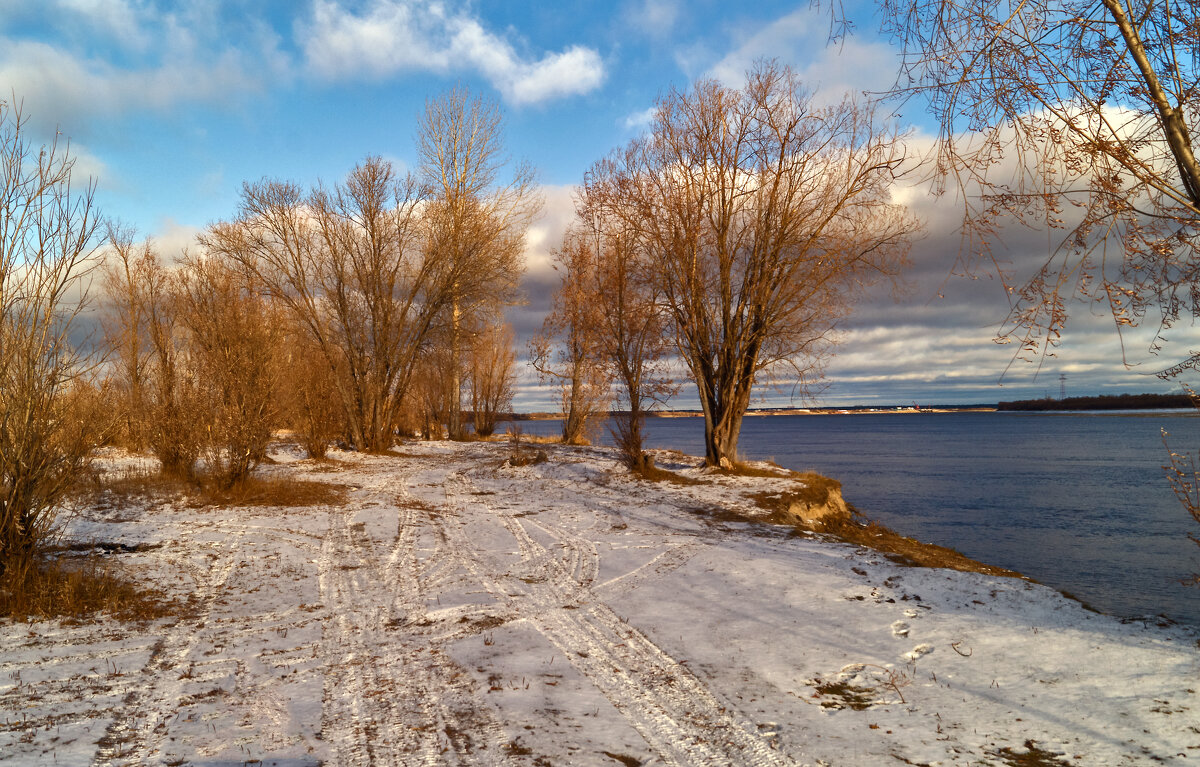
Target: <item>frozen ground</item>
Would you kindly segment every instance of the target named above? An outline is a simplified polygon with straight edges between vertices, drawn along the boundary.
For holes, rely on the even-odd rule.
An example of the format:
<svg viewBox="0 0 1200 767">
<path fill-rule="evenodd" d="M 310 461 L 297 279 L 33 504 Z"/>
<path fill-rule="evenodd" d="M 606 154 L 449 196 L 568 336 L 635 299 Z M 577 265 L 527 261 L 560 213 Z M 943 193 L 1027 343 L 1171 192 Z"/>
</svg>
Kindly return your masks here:
<svg viewBox="0 0 1200 767">
<path fill-rule="evenodd" d="M 143 626 L 106 621 L 86 626 L 0 624 L 0 764 L 127 765 L 614 765 L 1195 764 L 1200 761 L 1200 660 L 1196 632 L 1117 622 L 1027 581 L 898 566 L 869 551 L 737 521 L 729 511 L 750 509 L 741 494 L 771 481 L 705 477 L 712 484 L 689 486 L 632 482 L 603 450 L 553 450 L 550 462 L 516 469 L 503 465 L 507 446 L 433 443 L 406 446 L 395 456 L 334 455 L 333 467 L 280 452 L 270 472 L 349 485 L 345 507 L 194 509 L 182 504 L 97 509 L 70 526 L 74 539 L 143 545 L 119 556 L 136 575 L 191 601 L 181 617 Z"/>
</svg>

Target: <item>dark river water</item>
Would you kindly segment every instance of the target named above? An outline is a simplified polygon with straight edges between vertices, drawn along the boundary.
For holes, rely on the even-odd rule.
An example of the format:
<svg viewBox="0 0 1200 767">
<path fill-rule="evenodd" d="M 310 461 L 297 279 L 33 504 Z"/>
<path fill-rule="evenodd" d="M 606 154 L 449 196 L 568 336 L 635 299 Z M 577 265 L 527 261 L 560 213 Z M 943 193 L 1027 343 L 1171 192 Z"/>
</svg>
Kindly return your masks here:
<svg viewBox="0 0 1200 767">
<path fill-rule="evenodd" d="M 841 480 L 845 499 L 869 517 L 920 540 L 953 547 L 973 558 L 1018 571 L 1072 594 L 1100 610 L 1122 617 L 1164 616 L 1200 627 L 1200 588 L 1179 583 L 1200 570 L 1200 548 L 1187 537 L 1200 529 L 1171 493 L 1162 468 L 1167 458 L 1160 430 L 1166 428 L 1176 452 L 1200 451 L 1200 417 L 1189 413 L 1146 412 L 1134 414 L 1035 414 L 991 413 L 747 416 L 739 443 L 742 459 L 771 459 L 792 470 L 811 470 Z M 647 446 L 677 449 L 693 455 L 703 455 L 703 421 L 698 418 L 649 419 Z M 553 434 L 560 428 L 558 421 L 520 423 L 526 433 Z"/>
</svg>

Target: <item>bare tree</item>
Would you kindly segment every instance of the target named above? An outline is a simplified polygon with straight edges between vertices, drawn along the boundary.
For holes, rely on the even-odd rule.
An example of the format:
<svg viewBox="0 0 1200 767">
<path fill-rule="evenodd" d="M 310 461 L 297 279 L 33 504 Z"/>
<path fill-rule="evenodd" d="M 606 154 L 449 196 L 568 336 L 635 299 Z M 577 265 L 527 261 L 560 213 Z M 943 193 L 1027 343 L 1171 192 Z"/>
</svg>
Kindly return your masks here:
<svg viewBox="0 0 1200 767">
<path fill-rule="evenodd" d="M 492 436 L 500 417 L 511 410 L 516 381 L 516 354 L 514 348 L 514 334 L 511 325 L 506 324 L 488 326 L 472 334 L 469 365 L 469 385 L 474 433 L 481 437 Z"/>
<path fill-rule="evenodd" d="M 503 121 L 497 104 L 472 96 L 466 89 L 458 88 L 428 101 L 418 129 L 417 144 L 422 182 L 431 194 L 426 210 L 428 257 L 446 265 L 453 275 L 445 318 L 450 402 L 447 412 L 449 437 L 462 438 L 462 368 L 465 357 L 464 327 L 484 323 L 504 306 L 514 302 L 521 272 L 525 230 L 541 205 L 535 192 L 534 173 L 528 165 L 518 164 L 509 179 L 501 178 L 509 160 L 504 156 Z"/>
<path fill-rule="evenodd" d="M 190 368 L 186 329 L 181 317 L 180 295 L 181 287 L 178 274 L 165 264 L 151 242 L 147 240 L 138 250 L 127 242 L 118 251 L 129 257 L 130 274 L 137 280 L 117 287 L 128 292 L 128 298 L 115 303 L 118 310 L 129 313 L 117 321 L 120 326 L 145 338 L 147 357 L 143 366 L 144 383 L 143 391 L 144 411 L 137 416 L 151 450 L 159 460 L 163 474 L 187 480 L 194 480 L 196 463 L 202 450 L 201 399 L 198 383 Z M 118 356 L 117 382 L 121 381 L 121 368 L 125 367 L 122 351 Z"/>
<path fill-rule="evenodd" d="M 343 411 L 340 405 L 334 377 L 316 344 L 286 316 L 276 318 L 284 329 L 283 350 L 276 361 L 277 366 L 276 377 L 284 421 L 296 431 L 303 446 L 311 458 L 325 458 L 330 442 L 344 434 Z"/>
<path fill-rule="evenodd" d="M 581 225 L 575 235 L 593 253 L 591 296 L 598 311 L 599 329 L 597 349 L 609 367 L 612 378 L 617 384 L 615 395 L 617 411 L 613 413 L 610 431 L 629 468 L 644 472 L 650 467 L 643 450 L 643 429 L 646 412 L 656 403 L 663 403 L 677 392 L 678 387 L 670 377 L 667 365 L 670 348 L 666 311 L 644 255 L 638 248 L 636 233 L 618 219 L 604 216 L 604 200 L 590 197 L 586 188 L 577 205 Z"/>
<path fill-rule="evenodd" d="M 414 179 L 398 179 L 390 162 L 371 156 L 350 173 L 345 183 L 330 189 L 318 187 L 306 195 L 294 184 L 272 181 L 244 185 L 239 213 L 233 221 L 216 224 L 200 239 L 210 252 L 235 262 L 271 298 L 286 307 L 318 349 L 334 381 L 352 444 L 360 450 L 386 450 L 393 442 L 393 427 L 416 361 L 439 316 L 449 304 L 459 267 L 425 249 L 418 212 L 422 199 Z"/>
<path fill-rule="evenodd" d="M 217 260 L 193 256 L 184 260 L 178 280 L 180 319 L 187 331 L 188 371 L 198 394 L 198 406 L 193 415 L 201 433 L 200 447 L 204 456 L 208 478 L 224 491 L 245 480 L 264 456 L 276 419 L 275 355 L 281 338 L 278 326 L 270 322 L 266 303 L 243 283 L 231 269 Z"/>
<path fill-rule="evenodd" d="M 555 293 L 552 310 L 545 317 L 541 331 L 529 343 L 530 362 L 541 379 L 558 385 L 564 417 L 562 439 L 565 444 L 585 444 L 598 418 L 604 414 L 610 401 L 610 369 L 604 356 L 599 303 L 596 299 L 596 253 L 587 239 L 569 231 L 554 255 L 562 281 Z"/>
<path fill-rule="evenodd" d="M 1110 311 L 1117 331 L 1155 317 L 1160 327 L 1150 351 L 1160 350 L 1163 330 L 1182 318 L 1200 316 L 1200 253 L 1197 249 L 1200 215 L 1200 172 L 1191 135 L 1200 116 L 1200 11 L 1198 4 L 1121 0 L 1034 0 L 1019 3 L 942 0 L 884 0 L 887 28 L 904 47 L 905 61 L 897 92 L 928 104 L 940 127 L 936 171 L 943 186 L 964 191 L 965 267 L 997 269 L 1013 297 L 1011 315 L 998 340 L 1019 342 L 1019 357 L 1036 360 L 1053 351 L 1066 322 L 1071 298 L 1099 301 Z M 1061 231 L 1042 266 L 1031 274 L 1013 274 L 990 251 L 1001 226 L 1015 219 L 1035 228 Z M 1195 353 L 1167 374 L 1175 375 L 1200 363 Z"/>
<path fill-rule="evenodd" d="M 94 424 L 82 418 L 72 404 L 82 391 L 81 378 L 89 368 L 87 357 L 72 342 L 71 334 L 87 301 L 86 278 L 95 265 L 94 255 L 98 242 L 98 217 L 93 205 L 94 184 L 73 184 L 74 161 L 67 149 L 54 143 L 38 147 L 28 141 L 22 110 L 0 101 L 0 575 L 19 579 L 28 570 L 39 548 L 54 531 L 58 502 L 85 465 L 98 439 Z"/>
<path fill-rule="evenodd" d="M 115 438 L 122 444 L 136 452 L 149 446 L 146 430 L 147 388 L 149 379 L 150 349 L 144 312 L 143 284 L 147 278 L 145 270 L 152 261 L 150 240 L 137 246 L 131 230 L 109 225 L 107 236 L 109 250 L 102 268 L 104 293 L 106 308 L 102 322 L 105 334 L 106 347 L 110 352 L 110 395 L 116 406 L 119 425 Z"/>
<path fill-rule="evenodd" d="M 891 192 L 905 149 L 894 132 L 878 125 L 871 108 L 849 101 L 827 108 L 816 107 L 792 71 L 770 62 L 751 70 L 744 88 L 734 90 L 713 81 L 698 82 L 690 92 L 673 91 L 660 101 L 651 134 L 593 167 L 586 181 L 589 196 L 605 201 L 605 214 L 621 220 L 636 237 L 669 315 L 678 351 L 696 384 L 705 419 L 706 462 L 711 465 L 735 463 L 741 423 L 755 386 L 786 370 L 801 385 L 814 376 L 833 346 L 831 334 L 862 286 L 881 276 L 893 276 L 904 262 L 916 222 L 892 201 Z"/>
</svg>

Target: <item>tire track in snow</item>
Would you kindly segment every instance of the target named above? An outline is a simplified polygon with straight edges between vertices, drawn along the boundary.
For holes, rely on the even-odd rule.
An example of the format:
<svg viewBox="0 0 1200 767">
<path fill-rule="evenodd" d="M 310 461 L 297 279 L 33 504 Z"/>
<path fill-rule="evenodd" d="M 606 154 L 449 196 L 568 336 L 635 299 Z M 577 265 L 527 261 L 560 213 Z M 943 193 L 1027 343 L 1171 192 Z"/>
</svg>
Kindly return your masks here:
<svg viewBox="0 0 1200 767">
<path fill-rule="evenodd" d="M 326 673 L 322 732 L 333 748 L 332 765 L 382 765 L 493 764 L 500 760 L 504 730 L 482 700 L 469 674 L 454 663 L 430 636 L 415 543 L 425 517 L 411 504 L 398 503 L 396 538 L 389 551 L 370 538 L 363 523 L 353 523 L 356 510 L 368 505 L 361 502 L 336 511 L 318 561 L 322 596 L 330 617 L 325 638 Z M 376 495 L 403 485 L 403 478 L 391 473 L 386 481 L 370 488 Z"/>
<path fill-rule="evenodd" d="M 514 539 L 521 557 L 520 572 L 505 571 L 500 561 L 487 568 L 487 553 L 476 548 L 457 523 L 441 525 L 452 550 L 496 598 L 507 603 L 518 618 L 525 618 L 604 694 L 668 765 L 786 765 L 794 763 L 759 736 L 753 722 L 738 718 L 694 674 L 617 615 L 528 533 L 519 517 L 492 508 L 470 491 L 470 479 L 461 471 L 448 473 L 444 484 L 447 506 L 466 522 L 480 513 L 499 519 Z M 599 558 L 593 549 L 588 556 Z M 591 564 L 583 572 L 592 572 Z"/>
<path fill-rule="evenodd" d="M 178 671 L 201 640 L 202 629 L 209 620 L 219 593 L 228 581 L 235 568 L 236 538 L 231 544 L 220 547 L 206 574 L 198 567 L 191 567 L 199 593 L 199 608 L 194 618 L 178 620 L 155 646 L 145 667 L 139 672 L 137 680 L 125 698 L 120 712 L 107 727 L 91 763 L 95 767 L 145 764 L 158 748 L 166 734 L 170 720 L 175 716 L 184 693 L 183 675 Z"/>
</svg>

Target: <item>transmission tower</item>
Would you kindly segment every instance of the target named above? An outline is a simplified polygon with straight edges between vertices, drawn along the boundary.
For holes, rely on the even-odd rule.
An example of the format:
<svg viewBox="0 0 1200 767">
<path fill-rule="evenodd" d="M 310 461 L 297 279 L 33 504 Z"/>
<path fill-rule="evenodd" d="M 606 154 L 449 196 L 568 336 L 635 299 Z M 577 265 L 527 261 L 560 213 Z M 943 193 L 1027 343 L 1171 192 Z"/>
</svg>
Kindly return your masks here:
<svg viewBox="0 0 1200 767">
<path fill-rule="evenodd" d="M 1060 386 L 1060 401 L 1065 400 L 1066 398 L 1066 384 L 1067 376 L 1064 374 L 1060 374 L 1059 378 Z"/>
</svg>

